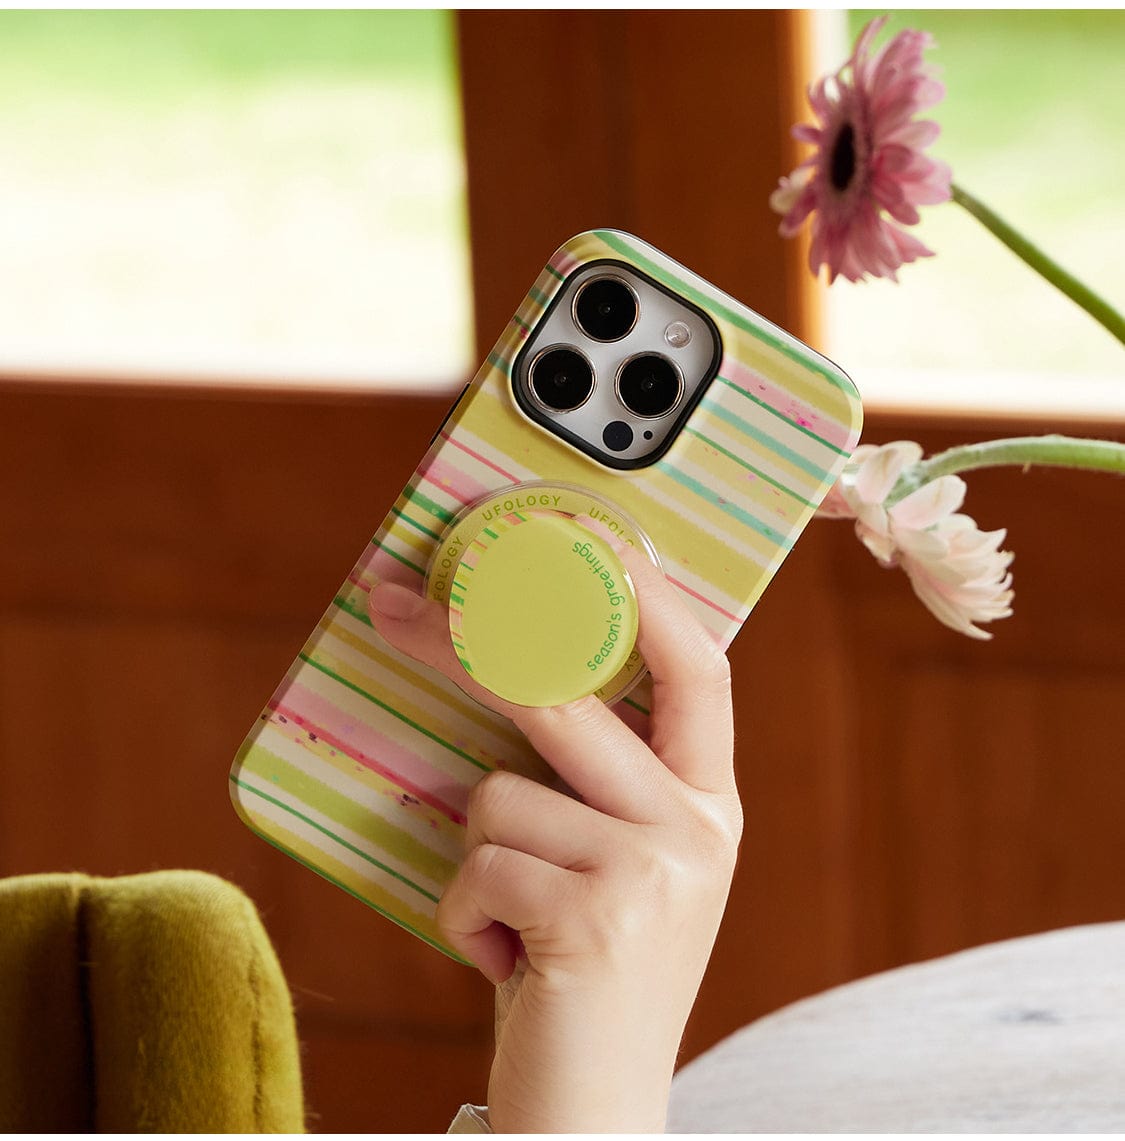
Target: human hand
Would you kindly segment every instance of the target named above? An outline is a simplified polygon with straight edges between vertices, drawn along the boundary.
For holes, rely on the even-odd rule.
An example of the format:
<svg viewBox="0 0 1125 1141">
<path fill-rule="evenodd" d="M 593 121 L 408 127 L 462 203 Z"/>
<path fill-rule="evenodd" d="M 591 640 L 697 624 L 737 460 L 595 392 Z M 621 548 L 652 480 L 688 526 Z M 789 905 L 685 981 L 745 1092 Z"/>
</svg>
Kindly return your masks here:
<svg viewBox="0 0 1125 1141">
<path fill-rule="evenodd" d="M 642 554 L 613 541 L 636 586 L 640 613 L 639 647 L 654 680 L 652 719 L 647 743 L 594 696 L 553 708 L 526 708 L 503 702 L 472 682 L 453 655 L 444 605 L 422 601 L 401 587 L 383 583 L 372 592 L 372 618 L 380 634 L 396 647 L 448 674 L 480 702 L 507 715 L 580 799 L 575 799 L 511 772 L 495 771 L 481 780 L 470 795 L 465 861 L 441 899 L 436 918 L 450 943 L 497 985 L 497 1041 L 489 1088 L 491 1124 L 497 1132 L 662 1132 L 678 1046 L 708 961 L 729 891 L 743 821 L 733 775 L 733 732 L 728 661 L 663 576 Z"/>
</svg>

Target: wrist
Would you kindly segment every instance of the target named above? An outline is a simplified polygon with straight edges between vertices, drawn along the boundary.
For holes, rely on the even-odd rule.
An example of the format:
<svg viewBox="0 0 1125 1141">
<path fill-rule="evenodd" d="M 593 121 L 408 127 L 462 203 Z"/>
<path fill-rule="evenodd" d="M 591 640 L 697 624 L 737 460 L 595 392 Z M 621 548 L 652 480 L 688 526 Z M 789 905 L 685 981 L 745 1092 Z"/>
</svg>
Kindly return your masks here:
<svg viewBox="0 0 1125 1141">
<path fill-rule="evenodd" d="M 644 1133 L 664 1131 L 672 1077 L 679 1046 L 679 1033 L 660 1034 L 657 1027 L 629 1028 L 620 1017 L 607 1018 L 602 1011 L 576 1024 L 545 1018 L 540 1034 L 504 1034 L 498 1043 L 488 1086 L 492 1126 L 496 1132 L 615 1133 L 623 1132 Z M 507 1028 L 523 1031 L 525 1026 Z"/>
</svg>

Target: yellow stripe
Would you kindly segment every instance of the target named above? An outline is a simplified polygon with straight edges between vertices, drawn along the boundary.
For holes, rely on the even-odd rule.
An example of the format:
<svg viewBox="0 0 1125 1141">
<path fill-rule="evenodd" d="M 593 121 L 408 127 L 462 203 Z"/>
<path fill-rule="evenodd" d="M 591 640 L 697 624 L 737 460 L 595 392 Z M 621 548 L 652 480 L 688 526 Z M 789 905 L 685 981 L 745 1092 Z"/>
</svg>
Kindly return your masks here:
<svg viewBox="0 0 1125 1141">
<path fill-rule="evenodd" d="M 545 765 L 523 738 L 516 747 L 496 752 L 466 732 L 464 725 L 450 720 L 448 706 L 439 712 L 424 708 L 396 693 L 389 695 L 379 681 L 331 651 L 322 638 L 312 656 L 327 669 L 363 692 L 359 694 L 343 689 L 327 675 L 314 668 L 302 676 L 302 681 L 319 696 L 341 708 L 345 706 L 364 721 L 411 752 L 418 752 L 421 744 L 417 732 L 402 717 L 424 727 L 438 738 L 491 768 L 504 767 L 543 779 Z M 440 771 L 463 783 L 467 774 L 475 780 L 480 774 L 466 772 L 466 762 L 451 749 L 425 750 L 422 754 Z M 394 707 L 401 717 L 388 715 L 373 701 L 369 702 L 362 694 L 369 694 Z"/>
<path fill-rule="evenodd" d="M 823 489 L 821 480 L 798 466 L 795 462 L 759 446 L 748 457 L 748 461 L 763 473 L 794 492 L 797 496 L 810 501 L 819 497 Z M 702 407 L 693 414 L 691 427 L 720 446 L 737 455 L 747 453 L 746 437 L 715 414 Z M 738 488 L 740 497 L 746 494 L 747 488 L 756 486 L 754 481 L 741 478 L 751 474 L 735 462 L 715 457 L 704 441 L 687 436 L 683 440 L 690 448 L 706 450 L 708 458 L 704 465 L 709 472 L 722 473 L 730 478 L 727 484 Z M 752 410 L 748 419 L 758 427 L 763 425 L 754 418 Z M 791 449 L 804 456 L 806 450 L 796 446 Z M 697 462 L 702 462 L 689 451 L 691 458 Z M 818 460 L 825 457 L 821 448 Z M 729 402 L 722 407 L 732 408 Z"/>
<path fill-rule="evenodd" d="M 396 698 L 404 692 L 420 691 L 449 708 L 455 715 L 473 723 L 505 741 L 517 754 L 528 749 L 526 740 L 507 720 L 495 715 L 491 717 L 482 710 L 480 706 L 467 697 L 459 701 L 422 672 L 410 669 L 403 662 L 347 629 L 343 621 L 335 620 L 328 623 L 322 623 L 320 628 L 326 636 L 336 638 L 391 673 L 402 687 L 402 691 L 396 691 Z M 419 716 L 426 716 L 424 712 L 419 709 Z"/>
<path fill-rule="evenodd" d="M 383 546 L 393 546 L 396 551 L 422 567 L 426 566 L 434 549 L 435 541 L 421 535 L 397 518 L 396 517 L 393 524 L 383 535 Z M 394 544 L 388 544 L 387 539 L 394 539 Z"/>
<path fill-rule="evenodd" d="M 806 509 L 806 504 L 737 465 L 720 457 L 701 440 L 694 439 L 680 453 L 680 460 L 676 465 L 687 474 L 703 481 L 721 496 L 727 491 L 727 498 L 752 514 L 763 523 L 787 534 Z M 717 431 L 706 431 L 720 446 L 726 446 L 731 442 Z M 763 472 L 772 476 L 777 465 L 759 463 L 757 455 L 754 462 Z M 810 498 L 819 487 L 819 481 L 813 481 L 815 485 L 804 498 Z M 796 487 L 797 494 L 801 495 L 801 489 Z"/>
<path fill-rule="evenodd" d="M 647 469 L 644 480 L 613 474 L 576 453 L 559 446 L 551 457 L 551 480 L 585 486 L 615 502 L 639 521 L 652 513 L 646 483 L 652 469 Z M 510 401 L 492 389 L 481 392 L 471 422 L 467 419 L 462 427 L 486 439 L 501 461 L 526 446 L 527 426 L 512 410 Z M 744 469 L 707 449 L 702 441 L 682 436 L 678 452 L 735 491 L 732 498 L 746 506 L 754 504 L 767 513 L 761 520 L 773 524 L 768 514 L 776 510 L 771 497 L 772 489 L 763 481 L 744 479 Z M 822 491 L 820 482 L 785 458 L 768 452 L 762 458 L 762 470 L 809 500 Z M 705 426 L 700 429 L 735 452 L 745 449 L 745 440 L 729 431 L 717 417 L 699 408 L 693 415 L 693 422 Z M 683 488 L 676 498 L 694 510 L 700 501 Z M 785 507 L 785 519 L 798 518 L 794 508 Z M 735 527 L 728 518 L 723 530 L 735 534 Z M 530 478 L 540 478 L 541 473 L 533 471 Z M 777 429 L 771 424 L 767 428 L 773 435 Z M 803 438 L 799 446 L 808 447 Z"/>
<path fill-rule="evenodd" d="M 803 403 L 816 411 L 842 429 L 845 437 L 850 433 L 855 420 L 856 406 L 846 393 L 800 365 L 800 363 L 766 343 L 755 338 L 745 331 L 718 319 L 728 354 L 768 379 L 772 386 L 790 392 Z"/>
<path fill-rule="evenodd" d="M 677 504 L 683 513 L 677 524 L 682 530 L 688 522 L 708 539 L 706 543 L 697 544 L 696 537 L 676 536 L 681 555 L 690 554 L 692 570 L 718 585 L 725 576 L 723 572 L 735 555 L 753 558 L 759 567 L 770 566 L 779 546 L 775 541 L 747 526 L 741 526 L 717 505 L 706 501 L 661 471 L 654 470 L 650 478 L 651 492 L 663 501 Z M 775 522 L 762 512 L 762 522 L 784 533 L 787 529 L 782 519 Z"/>
<path fill-rule="evenodd" d="M 273 840 L 291 851 L 300 859 L 315 869 L 322 871 L 361 899 L 375 907 L 390 917 L 405 924 L 444 949 L 449 950 L 432 914 L 407 906 L 400 897 L 318 846 L 295 834 L 272 819 L 250 812 L 255 827 Z M 427 903 L 423 896 L 418 896 L 420 903 Z"/>
<path fill-rule="evenodd" d="M 475 776 L 480 773 L 468 760 L 445 748 L 427 748 L 428 743 L 417 731 L 400 719 L 385 712 L 374 702 L 348 688 L 313 665 L 300 673 L 300 682 L 316 696 L 338 710 L 345 719 L 354 718 L 421 759 L 438 774 L 459 785 L 466 785 L 470 768 Z M 314 658 L 346 682 L 372 693 L 371 682 L 331 655 L 323 653 L 318 649 Z M 433 718 L 418 722 L 441 738 L 440 727 L 433 724 Z M 390 703 L 405 716 L 410 715 L 396 703 Z M 469 756 L 478 756 L 474 749 L 464 749 Z"/>
<path fill-rule="evenodd" d="M 433 843 L 430 834 L 441 837 L 450 852 L 459 852 L 464 842 L 463 827 L 424 803 L 418 810 L 428 839 L 424 841 L 392 823 L 378 812 L 378 804 L 391 801 L 395 817 L 407 810 L 397 800 L 402 794 L 401 787 L 337 751 L 322 741 L 312 742 L 305 738 L 299 742 L 291 740 L 272 722 L 259 733 L 254 746 L 245 756 L 241 769 L 256 776 L 268 790 L 281 767 L 293 771 L 293 775 L 284 777 L 278 784 L 290 796 L 307 804 L 309 808 L 350 829 L 436 881 L 447 882 L 455 869 L 449 859 L 435 848 L 427 848 L 425 842 Z M 294 748 L 310 755 L 310 768 L 329 767 L 370 791 L 371 795 L 353 803 L 355 819 L 342 820 L 317 800 L 315 790 L 302 792 L 299 785 L 305 781 L 323 784 L 329 796 L 348 799 L 348 793 L 329 784 L 279 752 L 281 748 Z"/>
</svg>

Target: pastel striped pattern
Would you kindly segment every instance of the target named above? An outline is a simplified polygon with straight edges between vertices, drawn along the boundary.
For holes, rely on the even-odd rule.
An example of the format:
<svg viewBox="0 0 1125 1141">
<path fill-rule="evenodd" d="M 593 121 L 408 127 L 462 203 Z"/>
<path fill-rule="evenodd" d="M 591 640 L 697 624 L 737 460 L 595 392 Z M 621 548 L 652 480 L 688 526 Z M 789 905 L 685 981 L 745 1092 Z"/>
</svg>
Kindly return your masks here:
<svg viewBox="0 0 1125 1141">
<path fill-rule="evenodd" d="M 858 394 L 844 373 L 799 342 L 638 239 L 615 231 L 596 231 L 571 240 L 551 259 L 359 560 L 239 751 L 230 776 L 233 802 L 243 819 L 267 840 L 449 955 L 433 919 L 437 900 L 456 869 L 461 850 L 468 793 L 485 772 L 502 767 L 549 782 L 553 775 L 507 720 L 473 703 L 453 683 L 397 653 L 374 634 L 367 616 L 367 594 L 384 578 L 421 590 L 427 565 L 445 528 L 466 505 L 514 483 L 541 479 L 576 484 L 620 505 L 654 540 L 669 578 L 720 645 L 728 645 L 853 451 L 862 421 Z M 591 261 L 609 258 L 634 266 L 710 313 L 725 346 L 719 372 L 670 451 L 657 463 L 634 473 L 611 472 L 527 423 L 510 394 L 514 357 L 567 275 Z M 632 725 L 647 714 L 652 688 L 641 682 L 624 701 L 622 713 Z"/>
</svg>

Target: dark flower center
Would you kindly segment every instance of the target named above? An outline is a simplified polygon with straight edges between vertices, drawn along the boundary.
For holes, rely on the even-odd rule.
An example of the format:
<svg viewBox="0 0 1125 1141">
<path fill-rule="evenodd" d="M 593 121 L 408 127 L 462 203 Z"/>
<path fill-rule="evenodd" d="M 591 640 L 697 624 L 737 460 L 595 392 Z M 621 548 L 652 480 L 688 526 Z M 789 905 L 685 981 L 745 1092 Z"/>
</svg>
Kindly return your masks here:
<svg viewBox="0 0 1125 1141">
<path fill-rule="evenodd" d="M 855 133 L 853 125 L 849 122 L 842 126 L 835 140 L 829 162 L 829 175 L 832 186 L 839 191 L 846 190 L 854 176 L 856 168 Z"/>
</svg>

